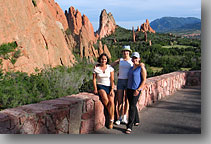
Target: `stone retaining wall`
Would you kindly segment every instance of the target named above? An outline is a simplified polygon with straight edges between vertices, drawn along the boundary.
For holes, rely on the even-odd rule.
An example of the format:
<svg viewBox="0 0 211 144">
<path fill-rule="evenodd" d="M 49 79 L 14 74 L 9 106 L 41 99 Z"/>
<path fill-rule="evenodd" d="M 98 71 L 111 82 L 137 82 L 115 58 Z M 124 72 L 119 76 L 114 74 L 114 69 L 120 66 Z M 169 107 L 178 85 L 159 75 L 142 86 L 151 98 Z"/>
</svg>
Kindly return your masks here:
<svg viewBox="0 0 211 144">
<path fill-rule="evenodd" d="M 64 97 L 52 100 L 43 101 L 39 103 L 26 105 L 15 108 L 9 109 L 4 110 L 0 112 L 0 133 L 5 134 L 85 134 L 104 127 L 105 123 L 104 108 L 98 96 L 90 93 L 80 93 L 78 94 Z M 146 85 L 138 102 L 138 107 L 139 111 L 146 106 L 148 106 L 168 95 L 172 94 L 186 85 L 201 85 L 201 71 L 192 71 L 190 72 L 175 72 L 154 77 L 147 79 Z"/>
</svg>

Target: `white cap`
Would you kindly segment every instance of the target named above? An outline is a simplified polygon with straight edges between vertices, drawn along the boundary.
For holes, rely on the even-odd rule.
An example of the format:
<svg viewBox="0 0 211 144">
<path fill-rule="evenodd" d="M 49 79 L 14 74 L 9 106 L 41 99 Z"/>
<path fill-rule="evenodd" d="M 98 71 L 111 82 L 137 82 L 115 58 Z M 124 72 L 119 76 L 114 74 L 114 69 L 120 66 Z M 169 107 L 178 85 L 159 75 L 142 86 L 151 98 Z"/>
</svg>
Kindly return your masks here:
<svg viewBox="0 0 211 144">
<path fill-rule="evenodd" d="M 132 57 L 140 58 L 140 56 L 138 52 L 133 52 L 131 56 Z"/>
</svg>

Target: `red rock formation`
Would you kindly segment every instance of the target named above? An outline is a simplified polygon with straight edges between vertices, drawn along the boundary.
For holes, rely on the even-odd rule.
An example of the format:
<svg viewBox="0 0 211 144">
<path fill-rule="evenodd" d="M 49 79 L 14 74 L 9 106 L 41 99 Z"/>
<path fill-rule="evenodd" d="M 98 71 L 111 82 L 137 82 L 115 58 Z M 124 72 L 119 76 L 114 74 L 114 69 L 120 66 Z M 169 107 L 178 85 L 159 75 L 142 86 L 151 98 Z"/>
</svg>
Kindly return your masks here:
<svg viewBox="0 0 211 144">
<path fill-rule="evenodd" d="M 155 32 L 151 27 L 149 23 L 148 19 L 146 19 L 146 23 L 143 23 L 141 26 L 141 30 L 142 32 L 146 32 L 155 33 Z"/>
<path fill-rule="evenodd" d="M 99 39 L 100 39 L 113 33 L 114 32 L 115 32 L 116 27 L 116 23 L 111 13 L 108 13 L 108 15 L 105 9 L 101 12 L 100 19 L 100 26 L 97 32 L 95 32 L 99 35 Z"/>
<path fill-rule="evenodd" d="M 140 31 L 140 27 L 138 25 L 137 27 L 137 32 L 139 32 Z"/>
<path fill-rule="evenodd" d="M 109 50 L 107 48 L 103 48 L 105 49 L 99 48 L 99 51 L 96 50 L 93 45 L 97 42 L 97 37 L 100 37 L 100 33 L 95 35 L 93 27 L 91 23 L 86 15 L 81 16 L 81 13 L 77 10 L 74 9 L 74 7 L 70 7 L 68 12 L 66 11 L 65 10 L 65 14 L 67 18 L 68 24 L 73 36 L 74 36 L 75 40 L 78 44 L 80 49 L 80 55 L 81 57 L 85 57 L 90 60 L 88 61 L 94 62 L 93 56 L 94 57 L 98 57 L 99 55 L 100 54 L 104 52 L 108 54 L 110 54 Z M 102 43 L 101 46 L 99 43 L 99 47 L 102 47 Z M 105 19 L 104 16 L 102 18 L 103 20 Z M 105 31 L 108 32 L 112 32 L 110 31 Z M 103 22 L 101 23 L 105 24 Z M 103 11 L 102 13 L 104 13 Z M 109 26 L 108 28 L 110 28 Z M 106 14 L 107 16 L 107 13 Z M 109 17 L 110 19 L 110 16 Z"/>
<path fill-rule="evenodd" d="M 66 9 L 65 13 L 69 27 L 69 28 L 71 31 L 72 32 L 77 35 L 79 35 L 79 33 L 82 27 L 82 18 L 81 14 L 77 9 L 76 11 L 74 7 L 70 7 L 68 13 Z"/>
<path fill-rule="evenodd" d="M 141 31 L 144 32 L 145 40 L 147 43 L 147 32 L 154 33 L 156 32 L 151 28 L 151 27 L 149 23 L 148 19 L 146 19 L 146 23 L 143 23 L 141 26 Z"/>
<path fill-rule="evenodd" d="M 132 27 L 133 37 L 133 42 L 137 41 L 134 39 L 136 39 L 136 35 L 134 29 L 134 27 Z"/>
<path fill-rule="evenodd" d="M 47 5 L 49 9 L 49 10 L 56 20 L 61 23 L 65 31 L 68 27 L 68 24 L 66 18 L 66 17 L 63 11 L 58 4 L 53 1 L 55 0 L 43 0 Z"/>
<path fill-rule="evenodd" d="M 103 48 L 102 43 L 103 42 L 99 41 L 99 52 L 98 50 L 100 56 L 104 51 L 103 50 Z"/>
<path fill-rule="evenodd" d="M 86 15 L 81 16 L 81 13 L 73 7 L 70 7 L 68 12 L 66 11 L 65 10 L 65 15 L 66 15 L 69 27 L 76 42 L 79 46 L 80 50 L 80 55 L 81 57 L 85 57 L 91 61 L 92 63 L 93 61 L 93 57 L 99 56 L 93 45 L 97 40 L 94 33 L 94 29 L 91 23 Z"/>
<path fill-rule="evenodd" d="M 104 53 L 108 55 L 109 59 L 111 58 L 111 55 L 109 50 L 108 49 L 107 45 L 105 43 L 104 45 Z"/>
<path fill-rule="evenodd" d="M 43 68 L 47 65 L 53 66 L 61 65 L 72 66 L 75 60 L 70 48 L 67 44 L 64 33 L 62 27 L 65 29 L 67 27 L 63 18 L 64 14 L 60 13 L 62 11 L 57 4 L 55 4 L 54 0 L 36 0 L 36 7 L 31 0 L 24 1 L 16 0 L 11 1 L 5 0 L 1 0 L 0 3 L 1 7 L 0 12 L 0 44 L 9 42 L 16 41 L 21 52 L 21 57 L 19 57 L 14 65 L 7 61 L 8 60 L 3 61 L 3 69 L 18 70 L 29 73 L 33 73 L 35 68 Z"/>
<path fill-rule="evenodd" d="M 110 59 L 111 57 L 111 55 L 109 50 L 108 49 L 107 45 L 105 43 L 103 46 L 101 41 L 99 41 L 99 50 L 98 51 L 100 56 L 103 52 L 104 53 L 107 54 Z"/>
</svg>

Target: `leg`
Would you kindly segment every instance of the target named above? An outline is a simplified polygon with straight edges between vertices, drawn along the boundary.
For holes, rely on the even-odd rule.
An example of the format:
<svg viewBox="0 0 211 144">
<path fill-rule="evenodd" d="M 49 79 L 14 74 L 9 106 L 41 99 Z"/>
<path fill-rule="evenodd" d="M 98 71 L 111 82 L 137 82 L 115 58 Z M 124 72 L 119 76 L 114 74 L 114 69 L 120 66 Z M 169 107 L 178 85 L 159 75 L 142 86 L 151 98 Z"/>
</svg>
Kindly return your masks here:
<svg viewBox="0 0 211 144">
<path fill-rule="evenodd" d="M 101 89 L 98 91 L 101 98 L 102 102 L 103 103 L 105 107 L 107 107 L 109 100 L 108 99 L 107 92 L 106 94 L 105 90 Z"/>
<path fill-rule="evenodd" d="M 133 96 L 134 90 L 128 90 L 127 93 L 128 98 L 129 102 L 129 121 L 127 125 L 127 129 L 128 128 L 132 129 L 132 127 L 135 121 L 135 119 L 138 120 L 138 113 L 136 105 L 139 98 L 140 94 L 137 96 Z"/>
<path fill-rule="evenodd" d="M 127 124 L 127 118 L 129 106 L 129 103 L 127 97 L 126 90 L 124 90 L 124 101 L 123 99 L 124 103 L 124 109 L 123 114 L 124 114 L 123 118 L 123 122 Z"/>
<path fill-rule="evenodd" d="M 117 91 L 117 119 L 119 119 L 122 114 L 122 113 L 123 103 L 122 105 L 123 101 L 123 90 L 119 89 Z"/>
<path fill-rule="evenodd" d="M 110 120 L 114 120 L 114 93 L 110 94 L 112 95 L 107 95 L 109 101 L 107 107 L 109 113 L 110 119 Z"/>
<path fill-rule="evenodd" d="M 106 93 L 105 90 L 101 89 L 99 90 L 99 94 L 101 98 L 102 102 L 107 110 L 108 110 L 109 118 L 109 129 L 112 129 L 113 128 L 114 114 L 114 94 L 111 95 L 111 96 Z"/>
<path fill-rule="evenodd" d="M 139 125 L 139 116 L 138 111 L 136 106 L 135 118 L 134 121 L 134 125 L 137 126 Z"/>
<path fill-rule="evenodd" d="M 125 89 L 124 95 L 124 99 L 125 103 L 124 108 L 124 115 L 127 115 L 128 114 L 129 104 L 126 92 L 126 91 Z"/>
</svg>

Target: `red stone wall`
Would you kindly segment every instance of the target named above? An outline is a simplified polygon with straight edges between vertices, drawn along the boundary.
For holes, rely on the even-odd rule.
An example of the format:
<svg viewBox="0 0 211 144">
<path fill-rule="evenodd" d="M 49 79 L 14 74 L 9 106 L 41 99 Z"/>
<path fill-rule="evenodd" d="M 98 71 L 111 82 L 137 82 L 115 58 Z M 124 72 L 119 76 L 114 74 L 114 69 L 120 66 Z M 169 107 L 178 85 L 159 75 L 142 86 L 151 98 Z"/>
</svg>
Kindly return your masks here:
<svg viewBox="0 0 211 144">
<path fill-rule="evenodd" d="M 92 132 L 105 126 L 104 108 L 98 96 L 90 93 L 80 93 L 80 94 L 68 96 L 52 100 L 43 101 L 39 103 L 26 105 L 15 108 L 0 111 L 0 133 L 5 134 L 84 134 Z M 143 108 L 150 105 L 166 96 L 174 93 L 186 85 L 201 85 L 201 71 L 192 71 L 190 72 L 175 72 L 154 77 L 147 79 L 146 85 L 138 102 L 138 106 L 139 112 Z"/>
</svg>

